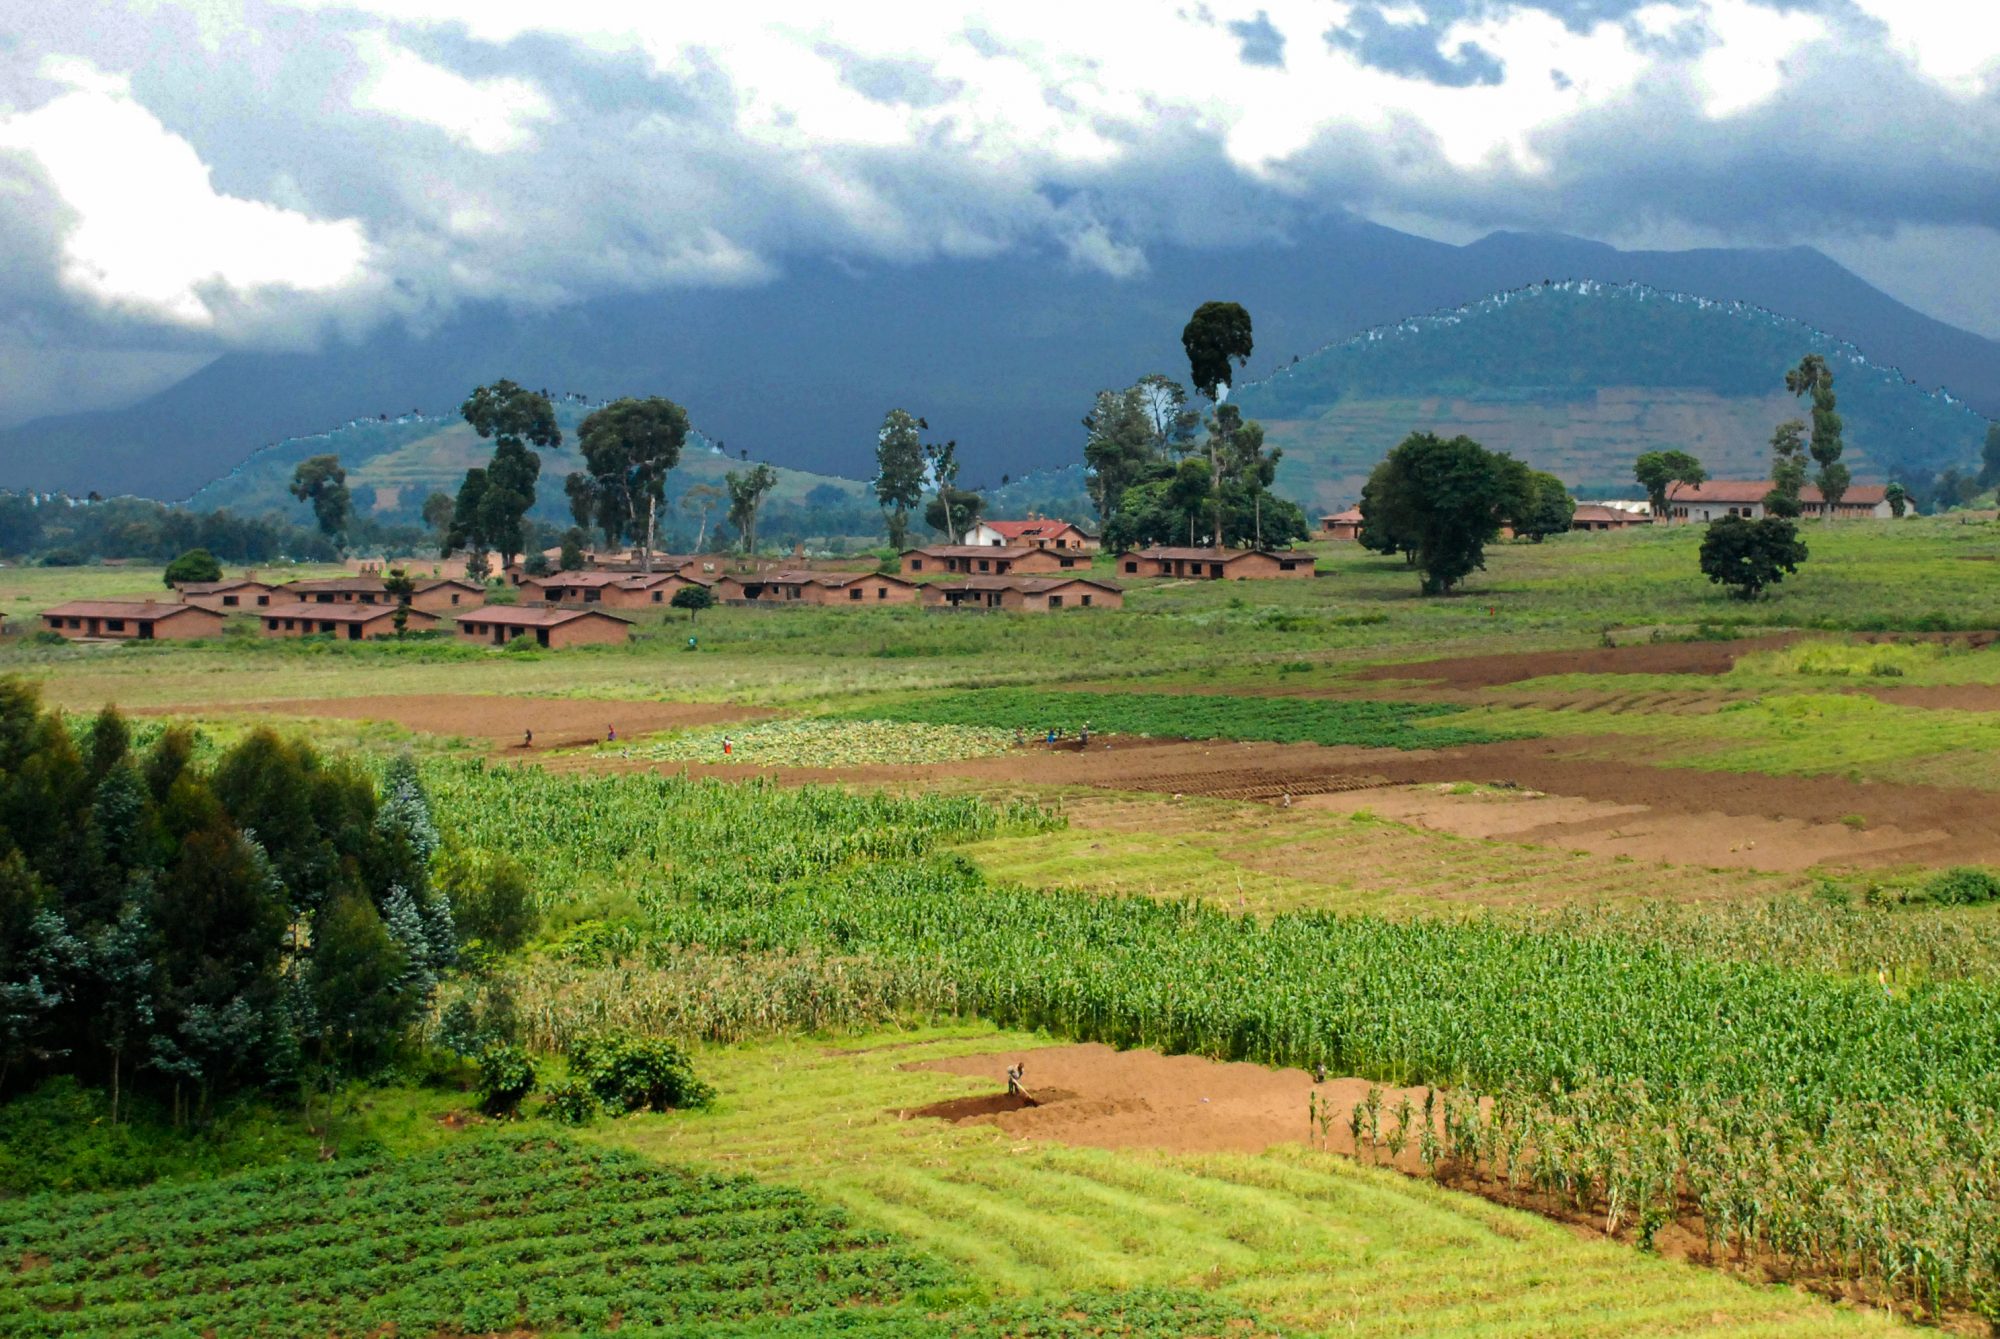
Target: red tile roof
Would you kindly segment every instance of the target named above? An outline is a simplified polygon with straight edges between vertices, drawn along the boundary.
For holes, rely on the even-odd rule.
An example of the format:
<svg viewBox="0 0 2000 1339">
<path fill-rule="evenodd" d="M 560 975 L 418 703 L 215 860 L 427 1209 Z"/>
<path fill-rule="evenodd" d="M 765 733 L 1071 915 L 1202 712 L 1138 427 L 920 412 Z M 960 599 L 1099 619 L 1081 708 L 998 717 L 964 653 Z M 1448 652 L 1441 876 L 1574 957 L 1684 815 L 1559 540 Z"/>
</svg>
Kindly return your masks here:
<svg viewBox="0 0 2000 1339">
<path fill-rule="evenodd" d="M 1138 557 L 1150 559 L 1217 561 L 1227 562 L 1255 554 L 1271 557 L 1289 556 L 1302 557 L 1307 555 L 1280 555 L 1272 551 L 1217 548 L 1199 548 L 1162 546 L 1130 551 Z"/>
<path fill-rule="evenodd" d="M 1700 485 L 1682 485 L 1672 490 L 1669 497 L 1669 506 L 1691 503 L 1711 503 L 1732 504 L 1761 503 L 1773 486 L 1771 481 L 1724 481 L 1712 480 Z M 1851 485 L 1843 495 L 1841 506 L 1874 506 L 1886 500 L 1886 485 Z M 1824 500 L 1817 485 L 1808 484 L 1801 488 L 1800 498 L 1803 503 L 1818 505 Z"/>
<path fill-rule="evenodd" d="M 1016 539 L 1030 535 L 1053 535 L 1072 530 L 1088 539 L 1092 536 L 1080 527 L 1065 521 L 1044 518 L 1037 520 L 986 520 L 982 524 L 1007 538 Z"/>
<path fill-rule="evenodd" d="M 1042 550 L 1029 546 L 933 545 L 904 550 L 904 554 L 914 553 L 935 557 L 975 557 L 1012 559 L 1042 552 Z"/>
<path fill-rule="evenodd" d="M 184 595 L 201 595 L 221 593 L 252 587 L 269 590 L 276 588 L 273 584 L 253 579 L 240 578 L 208 582 L 185 582 L 175 583 L 175 589 Z"/>
</svg>

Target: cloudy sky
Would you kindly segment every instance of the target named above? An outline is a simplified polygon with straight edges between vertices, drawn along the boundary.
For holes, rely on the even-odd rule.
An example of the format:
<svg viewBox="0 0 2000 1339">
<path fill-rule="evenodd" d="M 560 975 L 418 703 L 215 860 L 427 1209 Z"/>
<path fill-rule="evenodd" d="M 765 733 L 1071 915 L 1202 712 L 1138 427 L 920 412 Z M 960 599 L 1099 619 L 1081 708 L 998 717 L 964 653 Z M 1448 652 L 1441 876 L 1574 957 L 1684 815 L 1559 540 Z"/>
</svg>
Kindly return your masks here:
<svg viewBox="0 0 2000 1339">
<path fill-rule="evenodd" d="M 1931 315 L 2000 336 L 2000 5 L 1986 0 L 1219 0 L 1201 4 L 1066 3 L 802 5 L 601 0 L 28 0 L 0 7 L 0 418 L 129 398 L 229 348 L 298 348 L 397 319 L 420 326 L 467 299 L 557 303 L 609 292 L 776 281 L 802 255 L 897 263 L 1022 249 L 1063 265 L 1139 274 L 1157 247 L 1281 236 L 1302 217 L 1337 209 L 1455 242 L 1498 228 L 1564 231 L 1625 245 L 1814 244 Z"/>
</svg>

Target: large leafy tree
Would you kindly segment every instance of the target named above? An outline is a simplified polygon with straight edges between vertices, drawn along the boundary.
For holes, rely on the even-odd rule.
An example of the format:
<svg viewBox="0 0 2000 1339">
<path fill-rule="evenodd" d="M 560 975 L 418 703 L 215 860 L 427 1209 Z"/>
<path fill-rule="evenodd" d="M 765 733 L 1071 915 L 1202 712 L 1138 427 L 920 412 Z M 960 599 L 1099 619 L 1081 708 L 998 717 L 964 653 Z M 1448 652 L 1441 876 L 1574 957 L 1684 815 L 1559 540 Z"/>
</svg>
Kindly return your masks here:
<svg viewBox="0 0 2000 1339">
<path fill-rule="evenodd" d="M 1739 516 L 1722 516 L 1709 523 L 1700 548 L 1700 569 L 1712 582 L 1726 586 L 1734 597 L 1753 600 L 1765 589 L 1780 582 L 1786 574 L 1794 574 L 1808 556 L 1807 546 L 1798 538 L 1796 522 L 1784 517 L 1767 517 L 1753 521 Z"/>
<path fill-rule="evenodd" d="M 531 391 L 505 379 L 477 388 L 461 406 L 461 414 L 482 438 L 492 439 L 496 445 L 470 515 L 455 507 L 453 530 L 464 535 L 467 546 L 479 552 L 492 550 L 509 562 L 525 547 L 525 517 L 534 502 L 541 461 L 531 447 L 558 448 L 563 438 L 547 393 Z M 465 502 L 465 490 L 462 486 L 459 501 Z"/>
<path fill-rule="evenodd" d="M 778 475 L 769 465 L 760 463 L 745 471 L 730 471 L 724 477 L 729 499 L 728 521 L 737 528 L 745 554 L 755 554 L 757 545 L 757 516 L 765 497 L 778 483 Z"/>
<path fill-rule="evenodd" d="M 1081 421 L 1086 433 L 1084 457 L 1087 490 L 1102 524 L 1108 524 L 1120 507 L 1127 489 L 1159 474 L 1166 468 L 1163 454 L 1156 449 L 1154 430 L 1136 389 L 1098 391 L 1093 407 Z"/>
<path fill-rule="evenodd" d="M 1516 535 L 1526 537 L 1539 544 L 1549 535 L 1567 533 L 1572 527 L 1576 502 L 1560 479 L 1546 472 L 1532 472 L 1529 477 L 1529 494 L 1525 510 L 1510 521 Z"/>
<path fill-rule="evenodd" d="M 1414 433 L 1391 451 L 1362 494 L 1365 533 L 1374 512 L 1381 511 L 1398 545 L 1411 551 L 1424 595 L 1448 593 L 1473 571 L 1483 568 L 1484 545 L 1497 538 L 1503 518 L 1522 515 L 1531 496 L 1530 473 L 1518 462 L 1462 436 L 1446 440 L 1429 433 Z"/>
<path fill-rule="evenodd" d="M 622 399 L 591 413 L 580 426 L 579 442 L 587 469 L 571 475 L 566 483 L 574 512 L 582 501 L 611 544 L 626 541 L 643 545 L 642 570 L 650 572 L 657 527 L 657 513 L 663 501 L 666 477 L 678 462 L 690 427 L 685 409 L 668 399 Z M 589 523 L 579 511 L 578 524 Z"/>
<path fill-rule="evenodd" d="M 173 587 L 183 583 L 219 581 L 222 576 L 221 564 L 206 548 L 195 548 L 184 552 L 167 565 L 163 575 L 165 585 Z"/>
<path fill-rule="evenodd" d="M 1210 301 L 1197 308 L 1182 331 L 1182 344 L 1189 361 L 1192 384 L 1214 404 L 1220 405 L 1232 383 L 1232 365 L 1244 366 L 1254 349 L 1252 322 L 1247 310 L 1235 302 Z M 1215 491 L 1213 533 L 1218 544 L 1223 527 L 1221 488 L 1226 473 L 1217 452 L 1224 439 L 1212 430 L 1209 437 L 1209 468 Z"/>
<path fill-rule="evenodd" d="M 351 496 L 346 484 L 346 474 L 336 454 L 324 454 L 309 458 L 296 466 L 289 487 L 292 496 L 311 506 L 319 531 L 338 543 L 346 530 L 351 514 Z"/>
<path fill-rule="evenodd" d="M 1842 420 L 1837 411 L 1832 372 L 1819 354 L 1807 354 L 1797 367 L 1786 373 L 1786 389 L 1796 396 L 1810 396 L 1812 428 L 1809 451 L 1819 468 L 1813 479 L 1822 494 L 1829 521 L 1851 482 L 1851 472 L 1840 460 L 1843 453 Z"/>
<path fill-rule="evenodd" d="M 1682 485 L 1699 485 L 1708 479 L 1705 468 L 1697 458 L 1682 450 L 1662 450 L 1643 453 L 1635 461 L 1635 479 L 1646 491 L 1654 516 L 1665 516 L 1674 487 Z"/>
<path fill-rule="evenodd" d="M 876 456 L 878 471 L 872 487 L 884 514 L 891 546 L 899 550 L 907 546 L 910 514 L 922 503 L 925 489 L 925 460 L 920 434 L 928 424 L 899 407 L 888 412 L 878 433 Z"/>
</svg>

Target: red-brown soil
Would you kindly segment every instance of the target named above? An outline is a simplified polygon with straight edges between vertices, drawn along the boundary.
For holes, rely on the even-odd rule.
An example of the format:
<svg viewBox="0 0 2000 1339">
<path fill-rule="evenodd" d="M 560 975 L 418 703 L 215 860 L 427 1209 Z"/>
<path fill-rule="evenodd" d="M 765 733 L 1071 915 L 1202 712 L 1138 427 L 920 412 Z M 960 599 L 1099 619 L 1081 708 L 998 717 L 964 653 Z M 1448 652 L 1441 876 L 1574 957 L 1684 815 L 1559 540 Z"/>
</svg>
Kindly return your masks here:
<svg viewBox="0 0 2000 1339">
<path fill-rule="evenodd" d="M 1015 1138 L 1110 1148 L 1153 1148 L 1180 1152 L 1261 1151 L 1279 1144 L 1321 1142 L 1310 1120 L 1310 1095 L 1316 1090 L 1337 1115 L 1325 1146 L 1352 1154 L 1354 1145 L 1346 1125 L 1348 1113 L 1374 1085 L 1355 1078 L 1332 1078 L 1316 1086 L 1307 1071 L 1162 1054 L 1151 1050 L 1120 1051 L 1100 1044 L 1081 1044 L 915 1063 L 907 1068 L 990 1079 L 997 1091 L 899 1112 L 904 1118 L 935 1117 L 958 1123 L 991 1124 Z M 1415 1143 L 1426 1089 L 1383 1088 L 1381 1127 L 1386 1134 L 1399 1098 L 1408 1096 L 1417 1114 L 1400 1165 L 1411 1172 L 1422 1169 Z M 1006 1094 L 1006 1069 L 1017 1062 L 1026 1065 L 1023 1085 L 1032 1103 Z"/>
<path fill-rule="evenodd" d="M 1785 633 L 1738 640 L 1647 643 L 1556 652 L 1513 652 L 1374 666 L 1356 672 L 1352 677 L 1365 680 L 1418 680 L 1456 688 L 1490 687 L 1536 678 L 1572 674 L 1676 674 L 1721 675 L 1730 671 L 1739 657 L 1750 652 L 1776 649 L 1798 639 L 1799 633 Z"/>
<path fill-rule="evenodd" d="M 384 721 L 425 733 L 488 740 L 513 752 L 523 752 L 524 731 L 533 730 L 535 752 L 601 741 L 614 725 L 622 737 L 766 717 L 776 714 L 766 709 L 717 704 L 485 695 L 425 694 L 291 700 L 141 708 L 145 714 L 207 716 L 222 714 L 295 716 L 303 718 Z"/>
</svg>

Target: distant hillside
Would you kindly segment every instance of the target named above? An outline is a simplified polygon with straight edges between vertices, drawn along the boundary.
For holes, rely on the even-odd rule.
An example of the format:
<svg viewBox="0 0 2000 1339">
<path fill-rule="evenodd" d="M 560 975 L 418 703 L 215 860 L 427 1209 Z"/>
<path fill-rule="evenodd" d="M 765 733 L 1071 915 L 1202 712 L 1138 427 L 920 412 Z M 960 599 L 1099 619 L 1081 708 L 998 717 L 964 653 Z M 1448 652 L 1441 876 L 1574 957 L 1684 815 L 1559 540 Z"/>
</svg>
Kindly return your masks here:
<svg viewBox="0 0 2000 1339">
<path fill-rule="evenodd" d="M 437 490 L 454 495 L 467 469 L 487 462 L 494 448 L 457 417 L 406 415 L 392 419 L 358 420 L 331 431 L 288 440 L 266 447 L 194 495 L 189 505 L 197 509 L 225 508 L 250 515 L 277 513 L 310 525 L 311 511 L 286 492 L 295 466 L 310 456 L 332 453 L 341 457 L 357 512 L 388 522 L 418 522 L 424 499 Z M 571 523 L 562 481 L 583 464 L 575 441 L 578 425 L 595 405 L 568 398 L 557 404 L 557 419 L 565 435 L 562 448 L 541 451 L 542 469 L 533 516 L 562 526 Z M 768 501 L 772 504 L 803 504 L 811 493 L 822 507 L 864 503 L 867 487 L 860 482 L 778 467 L 779 483 Z M 667 484 L 670 512 L 689 487 L 703 482 L 720 486 L 728 470 L 747 467 L 741 459 L 717 453 L 707 438 L 694 432 Z M 661 518 L 663 527 L 677 519 L 672 515 Z M 726 508 L 718 505 L 711 526 Z"/>
<path fill-rule="evenodd" d="M 1785 417 L 1807 417 L 1807 406 L 1783 392 L 1783 375 L 1805 352 L 1819 351 L 1833 366 L 1850 468 L 1862 482 L 1976 462 L 1987 420 L 1947 394 L 1927 392 L 1822 331 L 1746 303 L 1717 301 L 1630 284 L 1578 281 L 1519 288 L 1458 309 L 1371 330 L 1303 357 L 1264 380 L 1238 388 L 1236 401 L 1285 452 L 1278 486 L 1315 509 L 1350 503 L 1375 463 L 1409 431 L 1464 433 L 1593 493 L 1631 493 L 1631 461 L 1643 450 L 1674 447 L 1692 451 L 1716 476 L 1759 477 L 1767 470 L 1771 430 Z"/>
<path fill-rule="evenodd" d="M 1978 408 L 2000 413 L 2000 344 L 1923 317 L 1808 248 L 1629 253 L 1577 238 L 1502 234 L 1457 247 L 1344 217 L 1301 220 L 1283 236 L 1226 247 L 1151 246 L 1144 271 L 1121 279 L 1031 251 L 920 262 L 795 261 L 771 284 L 616 296 L 540 312 L 487 303 L 462 308 L 419 337 L 396 325 L 310 353 L 231 353 L 165 391 L 122 409 L 42 419 L 0 431 L 0 486 L 184 497 L 242 461 L 256 445 L 301 435 L 364 414 L 455 406 L 472 386 L 498 376 L 601 398 L 667 393 L 713 436 L 764 458 L 830 474 L 864 475 L 882 414 L 900 404 L 1006 474 L 1059 467 L 1078 458 L 1082 418 L 1097 390 L 1186 367 L 1177 336 L 1193 307 L 1212 298 L 1243 302 L 1256 318 L 1255 377 L 1332 337 L 1551 278 L 1632 282 L 1781 310 L 1852 342 L 1928 386 L 1947 386 Z"/>
</svg>

